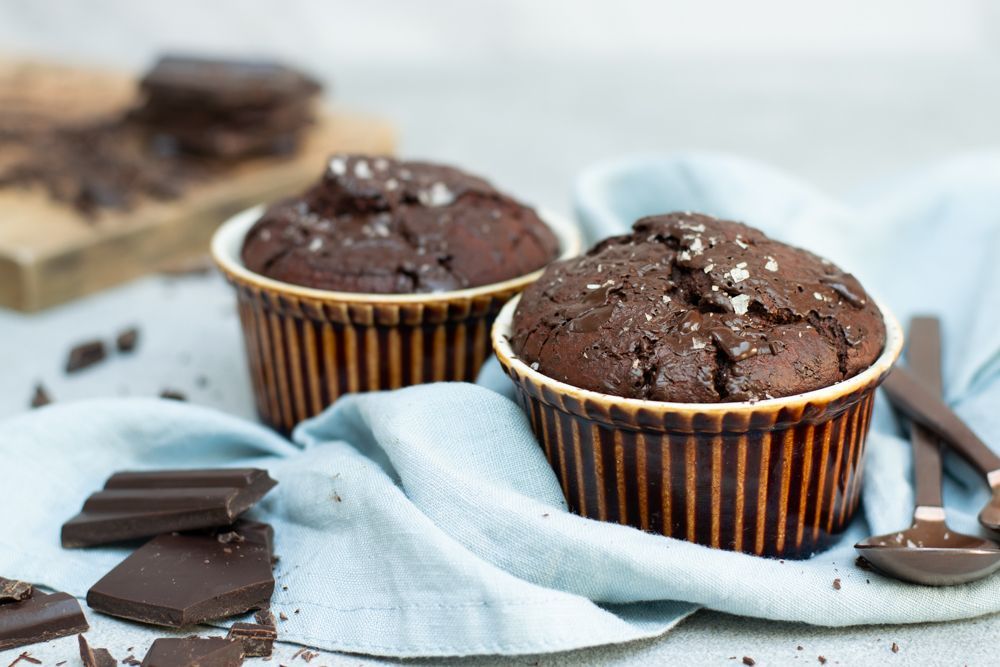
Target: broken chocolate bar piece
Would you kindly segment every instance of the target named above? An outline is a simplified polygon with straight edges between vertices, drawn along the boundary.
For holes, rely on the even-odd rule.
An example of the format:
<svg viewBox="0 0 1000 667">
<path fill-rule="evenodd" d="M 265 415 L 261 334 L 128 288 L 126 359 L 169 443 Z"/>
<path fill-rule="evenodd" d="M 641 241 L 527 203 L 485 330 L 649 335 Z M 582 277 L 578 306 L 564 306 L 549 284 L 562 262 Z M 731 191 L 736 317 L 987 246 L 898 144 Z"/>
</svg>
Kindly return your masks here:
<svg viewBox="0 0 1000 667">
<path fill-rule="evenodd" d="M 14 602 L 19 602 L 28 599 L 33 594 L 33 587 L 29 584 L 25 582 L 0 577 L 0 604 L 4 604 Z"/>
<path fill-rule="evenodd" d="M 155 625 L 182 627 L 214 619 L 232 616 L 268 606 L 274 589 L 274 580 L 270 565 L 273 533 L 270 525 L 242 520 L 231 528 L 243 536 L 244 542 L 221 543 L 214 532 L 160 535 L 133 553 L 91 588 L 86 598 L 91 608 L 110 615 Z"/>
<path fill-rule="evenodd" d="M 272 655 L 273 645 L 277 638 L 276 627 L 272 626 L 250 623 L 236 623 L 231 626 L 227 636 L 228 640 L 242 642 L 244 657 L 266 657 Z"/>
<path fill-rule="evenodd" d="M 194 637 L 186 638 L 162 638 L 155 640 L 141 663 L 142 667 L 237 667 L 243 663 L 242 644 L 219 637 L 206 638 Z"/>
<path fill-rule="evenodd" d="M 210 469 L 206 470 L 174 470 L 116 473 L 106 483 L 104 489 L 91 495 L 84 504 L 81 512 L 62 526 L 62 543 L 64 547 L 81 547 L 153 536 L 176 531 L 218 527 L 230 524 L 260 500 L 276 483 L 264 469 Z"/>
<path fill-rule="evenodd" d="M 73 373 L 87 368 L 104 360 L 107 354 L 105 346 L 103 342 L 99 340 L 95 340 L 82 343 L 71 349 L 65 368 L 66 373 Z"/>
<path fill-rule="evenodd" d="M 87 631 L 89 626 L 78 601 L 73 597 L 65 593 L 46 594 L 36 590 L 30 597 L 22 601 L 0 605 L 0 650 L 38 643 Z"/>
<path fill-rule="evenodd" d="M 78 640 L 81 659 L 85 667 L 117 667 L 117 661 L 106 648 L 91 648 L 83 635 L 79 634 Z"/>
</svg>

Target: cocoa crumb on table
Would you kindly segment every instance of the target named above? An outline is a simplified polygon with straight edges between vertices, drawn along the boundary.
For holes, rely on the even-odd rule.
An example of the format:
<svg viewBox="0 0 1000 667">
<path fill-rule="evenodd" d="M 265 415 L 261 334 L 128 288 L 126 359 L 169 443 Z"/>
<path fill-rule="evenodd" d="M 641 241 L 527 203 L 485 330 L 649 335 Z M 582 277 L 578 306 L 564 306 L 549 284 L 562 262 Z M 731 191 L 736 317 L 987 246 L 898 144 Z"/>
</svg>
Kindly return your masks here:
<svg viewBox="0 0 1000 667">
<path fill-rule="evenodd" d="M 833 581 L 832 585 L 835 590 L 841 590 L 841 579 L 836 577 Z"/>
<path fill-rule="evenodd" d="M 743 664 L 748 666 L 752 666 L 756 664 L 754 659 L 751 657 L 747 656 L 743 656 L 742 661 Z"/>
</svg>

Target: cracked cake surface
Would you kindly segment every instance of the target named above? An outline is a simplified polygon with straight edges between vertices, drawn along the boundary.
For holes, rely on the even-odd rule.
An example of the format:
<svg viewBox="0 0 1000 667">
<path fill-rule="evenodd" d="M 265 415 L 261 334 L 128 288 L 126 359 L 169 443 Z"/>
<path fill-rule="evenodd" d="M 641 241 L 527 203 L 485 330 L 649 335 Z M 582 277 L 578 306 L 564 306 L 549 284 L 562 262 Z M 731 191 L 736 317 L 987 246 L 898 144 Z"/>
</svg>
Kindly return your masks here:
<svg viewBox="0 0 1000 667">
<path fill-rule="evenodd" d="M 597 244 L 585 256 L 554 263 L 523 295 L 513 318 L 512 351 L 544 375 L 571 385 L 621 397 L 680 402 L 754 401 L 791 395 L 830 386 L 871 366 L 883 349 L 885 330 L 881 314 L 857 280 L 831 263 L 807 251 L 778 242 L 743 224 L 691 213 L 674 213 L 640 219 L 630 234 L 609 238 Z"/>
<path fill-rule="evenodd" d="M 497 191 L 487 181 L 448 166 L 355 155 L 332 156 L 321 180 L 302 195 L 273 204 L 247 234 L 242 251 L 243 262 L 251 271 L 285 282 L 326 290 L 388 294 L 440 292 L 487 285 L 531 273 L 558 257 L 558 239 L 532 209 Z"/>
</svg>

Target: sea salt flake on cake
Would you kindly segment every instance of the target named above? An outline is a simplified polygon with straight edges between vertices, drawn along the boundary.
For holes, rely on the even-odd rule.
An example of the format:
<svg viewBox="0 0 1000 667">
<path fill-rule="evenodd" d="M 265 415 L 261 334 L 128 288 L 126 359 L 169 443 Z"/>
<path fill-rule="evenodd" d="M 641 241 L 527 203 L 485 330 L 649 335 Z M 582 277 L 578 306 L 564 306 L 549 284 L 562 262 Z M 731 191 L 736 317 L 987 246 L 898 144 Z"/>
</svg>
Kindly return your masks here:
<svg viewBox="0 0 1000 667">
<path fill-rule="evenodd" d="M 696 350 L 705 349 L 707 342 L 697 338 L 693 336 L 692 341 L 692 349 Z"/>
<path fill-rule="evenodd" d="M 651 314 L 647 313 L 645 313 L 645 318 L 647 322 L 651 321 L 653 318 Z"/>
<path fill-rule="evenodd" d="M 749 246 L 742 240 L 741 236 L 737 235 L 734 240 L 734 243 L 742 249 L 746 250 Z"/>
<path fill-rule="evenodd" d="M 813 295 L 816 300 L 823 301 L 824 299 L 823 295 L 822 294 L 818 292 L 814 292 Z"/>
<path fill-rule="evenodd" d="M 426 206 L 433 207 L 447 206 L 454 202 L 455 196 L 443 182 L 434 182 L 429 190 L 421 191 L 418 195 L 420 202 Z"/>
<path fill-rule="evenodd" d="M 360 160 L 355 163 L 354 172 L 355 177 L 359 179 L 367 179 L 372 177 L 373 173 L 367 161 L 363 160 Z"/>
<path fill-rule="evenodd" d="M 343 158 L 335 157 L 330 160 L 329 167 L 331 173 L 337 176 L 342 176 L 346 174 L 347 170 L 346 162 Z"/>
<path fill-rule="evenodd" d="M 750 296 L 745 294 L 741 294 L 730 298 L 731 303 L 735 314 L 742 315 L 748 311 Z"/>
<path fill-rule="evenodd" d="M 539 362 L 535 361 L 530 364 L 530 366 L 533 370 L 537 371 L 539 368 Z"/>
<path fill-rule="evenodd" d="M 710 272 L 714 269 L 715 265 L 711 263 L 709 263 L 709 264 L 705 266 L 703 270 L 706 274 Z"/>
<path fill-rule="evenodd" d="M 776 260 L 771 256 L 766 256 L 767 261 L 764 267 L 767 271 L 776 272 L 779 270 L 779 266 Z"/>
<path fill-rule="evenodd" d="M 323 247 L 324 243 L 323 239 L 319 237 L 316 237 L 311 240 L 308 247 L 309 251 L 313 252 L 317 252 Z"/>
<path fill-rule="evenodd" d="M 672 298 L 668 295 L 663 295 L 662 294 L 661 299 L 664 304 L 669 303 L 670 303 L 671 299 Z"/>
<path fill-rule="evenodd" d="M 732 269 L 729 273 L 730 276 L 735 283 L 741 282 L 747 279 L 750 275 L 748 271 L 738 265 L 738 266 Z"/>
<path fill-rule="evenodd" d="M 602 286 L 601 285 L 597 283 L 590 283 L 586 285 L 587 289 L 594 290 L 598 289 Z"/>
</svg>

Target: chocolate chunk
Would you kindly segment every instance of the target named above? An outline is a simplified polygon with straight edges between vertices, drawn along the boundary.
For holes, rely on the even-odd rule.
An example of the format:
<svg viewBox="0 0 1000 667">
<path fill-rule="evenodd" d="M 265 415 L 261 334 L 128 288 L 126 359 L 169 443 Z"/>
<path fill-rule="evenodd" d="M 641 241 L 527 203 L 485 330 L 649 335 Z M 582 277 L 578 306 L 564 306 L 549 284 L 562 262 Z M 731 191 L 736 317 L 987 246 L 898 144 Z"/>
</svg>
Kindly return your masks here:
<svg viewBox="0 0 1000 667">
<path fill-rule="evenodd" d="M 116 473 L 106 483 L 103 490 L 92 494 L 83 505 L 82 512 L 64 524 L 62 530 L 62 545 L 68 548 L 94 545 L 153 536 L 167 532 L 227 526 L 260 500 L 277 483 L 262 469 L 204 469 L 199 470 L 173 470 Z"/>
<path fill-rule="evenodd" d="M 178 390 L 166 388 L 162 390 L 159 395 L 163 399 L 179 401 L 186 401 L 187 399 L 186 395 L 182 392 Z"/>
<path fill-rule="evenodd" d="M 71 350 L 68 357 L 65 369 L 67 373 L 73 373 L 84 369 L 103 361 L 106 357 L 107 353 L 103 341 L 97 340 L 93 340 L 78 345 Z"/>
<path fill-rule="evenodd" d="M 743 664 L 751 667 L 756 664 L 755 660 L 751 657 L 747 656 L 745 656 L 741 659 Z"/>
<path fill-rule="evenodd" d="M 267 606 L 275 587 L 270 565 L 273 531 L 269 525 L 242 521 L 232 527 L 246 539 L 241 543 L 221 544 L 214 533 L 160 535 L 133 553 L 91 588 L 86 601 L 94 609 L 110 615 L 156 625 L 181 627 L 209 620 L 231 616 Z"/>
<path fill-rule="evenodd" d="M 836 577 L 833 581 L 832 585 L 835 590 L 841 590 L 842 585 L 841 583 L 841 579 L 837 578 Z"/>
<path fill-rule="evenodd" d="M 35 590 L 31 597 L 21 601 L 0 605 L 0 650 L 26 645 L 38 643 L 87 631 L 89 626 L 78 601 L 73 597 L 65 593 L 46 594 Z"/>
<path fill-rule="evenodd" d="M 255 619 L 258 624 L 267 626 L 276 627 L 276 621 L 275 617 L 269 608 L 257 611 L 254 616 Z"/>
<path fill-rule="evenodd" d="M 237 667 L 243 663 L 242 645 L 238 642 L 232 642 L 220 637 L 205 638 L 195 637 L 186 638 L 162 638 L 155 640 L 141 663 L 142 667 Z"/>
<path fill-rule="evenodd" d="M 0 577 L 0 604 L 4 604 L 14 602 L 19 602 L 30 598 L 33 592 L 33 587 L 29 584 L 25 582 Z"/>
<path fill-rule="evenodd" d="M 128 353 L 134 351 L 137 347 L 139 336 L 139 330 L 135 327 L 131 327 L 119 333 L 116 339 L 116 346 L 119 352 Z"/>
<path fill-rule="evenodd" d="M 36 385 L 34 393 L 30 402 L 30 406 L 33 408 L 40 408 L 52 403 L 52 399 L 42 384 Z"/>
<path fill-rule="evenodd" d="M 83 635 L 81 633 L 78 637 L 80 655 L 85 667 L 117 667 L 117 661 L 106 648 L 91 648 Z"/>
<path fill-rule="evenodd" d="M 264 625 L 248 623 L 235 623 L 230 629 L 226 638 L 231 641 L 238 641 L 242 643 L 244 656 L 249 657 L 266 657 L 272 654 L 274 643 L 277 639 L 277 631 L 273 625 Z"/>
</svg>

